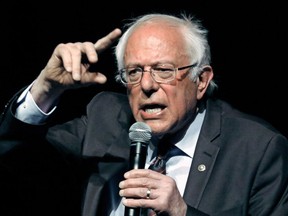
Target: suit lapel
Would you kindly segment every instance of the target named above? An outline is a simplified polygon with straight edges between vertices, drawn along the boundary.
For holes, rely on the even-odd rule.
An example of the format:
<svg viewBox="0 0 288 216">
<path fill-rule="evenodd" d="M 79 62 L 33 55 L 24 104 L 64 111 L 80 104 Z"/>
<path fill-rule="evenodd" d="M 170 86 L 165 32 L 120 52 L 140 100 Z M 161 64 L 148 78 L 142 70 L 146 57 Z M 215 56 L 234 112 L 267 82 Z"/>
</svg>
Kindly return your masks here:
<svg viewBox="0 0 288 216">
<path fill-rule="evenodd" d="M 192 206 L 196 208 L 199 204 L 201 200 L 205 188 L 210 176 L 213 169 L 214 163 L 217 157 L 220 148 L 216 146 L 211 145 L 204 142 L 201 142 L 201 147 L 196 149 L 193 160 L 189 175 L 187 182 L 188 187 L 186 187 L 184 194 L 184 198 L 188 205 Z"/>
<path fill-rule="evenodd" d="M 202 198 L 207 184 L 211 175 L 215 161 L 220 150 L 219 146 L 215 144 L 218 137 L 220 133 L 221 112 L 221 108 L 213 103 L 215 105 L 212 105 L 212 102 L 208 101 L 207 104 L 207 111 L 204 120 L 202 128 L 200 132 L 191 167 L 187 182 L 188 187 L 185 188 L 184 199 L 190 207 L 191 206 L 197 208 Z"/>
<path fill-rule="evenodd" d="M 107 94 L 95 101 L 95 104 L 91 105 L 90 116 L 87 123 L 86 138 L 83 147 L 83 156 L 87 162 L 91 170 L 86 191 L 83 209 L 83 215 L 89 216 L 100 215 L 104 215 L 103 211 L 107 214 L 111 197 L 110 185 L 118 187 L 119 179 L 119 172 L 123 172 L 128 168 L 128 164 L 130 148 L 130 142 L 128 134 L 129 128 L 134 121 L 126 96 L 111 94 Z M 113 106 L 108 106 L 103 110 L 103 104 L 113 104 Z"/>
</svg>

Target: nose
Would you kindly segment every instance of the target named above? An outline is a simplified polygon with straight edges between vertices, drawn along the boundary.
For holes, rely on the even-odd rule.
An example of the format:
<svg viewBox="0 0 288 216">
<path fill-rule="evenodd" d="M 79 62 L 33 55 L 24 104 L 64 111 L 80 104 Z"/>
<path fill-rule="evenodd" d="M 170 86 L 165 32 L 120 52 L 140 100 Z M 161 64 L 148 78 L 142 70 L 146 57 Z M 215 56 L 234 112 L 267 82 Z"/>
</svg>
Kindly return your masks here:
<svg viewBox="0 0 288 216">
<path fill-rule="evenodd" d="M 145 70 L 143 71 L 142 78 L 140 83 L 141 87 L 144 90 L 142 91 L 148 92 L 152 90 L 157 90 L 159 88 L 159 84 L 154 80 L 150 71 L 150 70 L 145 69 L 147 70 Z"/>
</svg>

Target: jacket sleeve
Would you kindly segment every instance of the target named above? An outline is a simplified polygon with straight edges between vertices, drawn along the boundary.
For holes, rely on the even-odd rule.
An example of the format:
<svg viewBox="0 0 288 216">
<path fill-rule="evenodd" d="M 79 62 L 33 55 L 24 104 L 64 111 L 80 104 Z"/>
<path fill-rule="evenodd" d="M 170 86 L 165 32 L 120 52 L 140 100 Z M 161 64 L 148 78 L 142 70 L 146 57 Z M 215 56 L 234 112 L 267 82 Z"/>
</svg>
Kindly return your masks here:
<svg viewBox="0 0 288 216">
<path fill-rule="evenodd" d="M 14 116 L 16 104 L 18 98 L 26 87 L 13 96 L 6 105 L 0 117 L 0 181 L 0 198 L 1 202 L 0 215 L 18 215 L 27 214 L 31 216 L 42 215 L 55 215 L 55 211 L 59 215 L 72 215 L 76 212 L 80 212 L 80 207 L 78 204 L 79 190 L 78 179 L 75 174 L 75 167 L 64 158 L 53 146 L 48 143 L 45 137 L 48 128 L 48 124 L 38 125 L 27 124 L 19 120 Z"/>
<path fill-rule="evenodd" d="M 251 207 L 249 211 L 249 215 L 262 215 L 277 216 L 288 215 L 288 195 L 287 191 L 288 179 L 288 146 L 287 139 L 283 136 L 276 133 L 274 137 L 272 137 L 266 149 L 263 153 L 262 159 L 258 169 L 256 174 L 255 172 L 255 180 L 252 186 L 251 192 L 251 196 L 249 201 Z"/>
<path fill-rule="evenodd" d="M 1 155 L 25 142 L 26 143 L 33 140 L 35 141 L 39 138 L 44 136 L 46 129 L 47 129 L 45 125 L 39 125 L 39 126 L 27 124 L 17 119 L 14 114 L 16 107 L 16 101 L 26 87 L 22 89 L 11 98 L 5 106 L 0 116 L 0 150 L 1 148 L 0 155 Z"/>
<path fill-rule="evenodd" d="M 209 215 L 202 212 L 190 206 L 188 206 L 186 216 L 209 216 Z"/>
</svg>

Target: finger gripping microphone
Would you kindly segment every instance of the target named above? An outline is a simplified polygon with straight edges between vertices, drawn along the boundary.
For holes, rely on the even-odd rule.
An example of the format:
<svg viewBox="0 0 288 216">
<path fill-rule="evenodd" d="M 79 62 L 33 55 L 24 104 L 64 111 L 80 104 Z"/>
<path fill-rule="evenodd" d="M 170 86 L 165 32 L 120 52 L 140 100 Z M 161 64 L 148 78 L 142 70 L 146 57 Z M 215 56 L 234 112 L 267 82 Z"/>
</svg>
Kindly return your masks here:
<svg viewBox="0 0 288 216">
<path fill-rule="evenodd" d="M 141 169 L 145 168 L 146 156 L 147 152 L 147 148 L 149 144 L 150 140 L 152 136 L 151 128 L 146 124 L 142 122 L 136 122 L 130 127 L 129 132 L 129 137 L 131 141 L 130 151 L 129 170 L 134 169 Z M 141 208 L 137 208 L 125 207 L 125 216 L 140 216 L 140 214 Z"/>
</svg>

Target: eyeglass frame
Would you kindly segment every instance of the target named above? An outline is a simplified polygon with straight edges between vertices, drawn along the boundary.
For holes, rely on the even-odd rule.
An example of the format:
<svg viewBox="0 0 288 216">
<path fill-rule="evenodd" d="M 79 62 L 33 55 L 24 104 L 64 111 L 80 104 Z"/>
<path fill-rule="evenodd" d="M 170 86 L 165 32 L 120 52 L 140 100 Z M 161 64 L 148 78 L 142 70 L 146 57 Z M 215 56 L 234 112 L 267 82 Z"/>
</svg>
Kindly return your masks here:
<svg viewBox="0 0 288 216">
<path fill-rule="evenodd" d="M 129 82 L 124 81 L 123 76 L 122 74 L 127 73 L 127 68 L 120 69 L 119 71 L 120 77 L 120 81 L 125 85 L 134 85 L 140 83 L 142 79 L 143 75 L 144 72 L 148 72 L 150 73 L 153 80 L 158 83 L 167 83 L 173 81 L 176 77 L 176 73 L 181 70 L 183 70 L 189 68 L 193 68 L 197 66 L 197 63 L 195 63 L 193 64 L 181 67 L 175 68 L 171 63 L 171 67 L 172 65 L 174 69 L 173 72 L 173 79 L 171 79 L 163 81 L 159 81 L 155 80 L 154 76 L 153 75 L 154 72 L 152 71 L 153 67 L 152 65 L 149 70 L 144 70 L 144 67 L 137 66 L 133 69 L 140 69 L 141 75 L 138 81 L 136 82 L 129 83 Z M 164 64 L 158 64 L 161 65 L 166 65 Z M 155 66 L 157 66 L 156 64 Z"/>
</svg>

